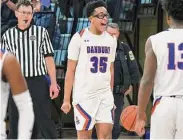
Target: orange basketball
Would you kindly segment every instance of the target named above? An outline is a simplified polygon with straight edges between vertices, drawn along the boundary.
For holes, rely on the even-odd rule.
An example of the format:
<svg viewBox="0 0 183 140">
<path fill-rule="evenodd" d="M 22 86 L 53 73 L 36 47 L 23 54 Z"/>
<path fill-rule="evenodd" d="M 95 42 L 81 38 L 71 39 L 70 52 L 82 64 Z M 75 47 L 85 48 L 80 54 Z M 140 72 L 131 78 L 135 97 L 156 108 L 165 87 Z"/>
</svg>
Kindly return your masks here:
<svg viewBox="0 0 183 140">
<path fill-rule="evenodd" d="M 129 131 L 134 131 L 134 129 L 136 121 L 137 114 L 138 108 L 136 105 L 132 105 L 127 107 L 122 111 L 120 118 L 121 123 L 124 128 Z M 144 119 L 146 119 L 146 116 L 144 112 Z"/>
</svg>

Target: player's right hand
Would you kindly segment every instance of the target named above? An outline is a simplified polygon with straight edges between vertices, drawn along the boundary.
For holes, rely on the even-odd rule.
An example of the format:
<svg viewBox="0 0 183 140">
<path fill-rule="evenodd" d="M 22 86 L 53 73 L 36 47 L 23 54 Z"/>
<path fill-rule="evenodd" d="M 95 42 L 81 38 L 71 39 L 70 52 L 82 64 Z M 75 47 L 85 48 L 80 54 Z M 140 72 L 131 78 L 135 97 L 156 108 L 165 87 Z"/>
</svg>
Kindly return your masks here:
<svg viewBox="0 0 183 140">
<path fill-rule="evenodd" d="M 64 101 L 61 107 L 61 110 L 66 114 L 70 111 L 71 107 L 71 106 L 70 102 L 68 102 Z"/>
<path fill-rule="evenodd" d="M 136 120 L 135 131 L 140 137 L 144 135 L 145 133 L 145 120 L 143 119 L 138 119 Z"/>
</svg>

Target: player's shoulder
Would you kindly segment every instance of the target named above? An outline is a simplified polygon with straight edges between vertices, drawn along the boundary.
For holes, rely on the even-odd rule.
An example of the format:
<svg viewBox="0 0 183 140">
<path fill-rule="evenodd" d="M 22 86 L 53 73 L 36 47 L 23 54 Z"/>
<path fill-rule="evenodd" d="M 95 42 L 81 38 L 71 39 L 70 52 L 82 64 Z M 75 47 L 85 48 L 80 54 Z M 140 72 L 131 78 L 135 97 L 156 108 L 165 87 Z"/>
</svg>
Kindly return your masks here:
<svg viewBox="0 0 183 140">
<path fill-rule="evenodd" d="M 80 36 L 81 38 L 86 36 L 90 35 L 90 32 L 88 28 L 84 28 L 80 30 L 75 33 L 76 36 Z"/>
<path fill-rule="evenodd" d="M 81 30 L 76 32 L 73 36 L 72 38 L 73 38 L 77 41 L 81 41 L 82 39 L 90 37 L 89 32 L 87 28 L 85 28 Z"/>
<path fill-rule="evenodd" d="M 73 34 L 72 38 L 76 39 L 77 40 L 81 39 L 83 34 L 83 33 L 80 32 L 82 31 L 80 31 L 76 32 L 75 34 Z"/>
<path fill-rule="evenodd" d="M 106 31 L 104 33 L 106 37 L 112 40 L 117 40 L 115 36 L 110 34 Z"/>
<path fill-rule="evenodd" d="M 154 34 L 149 37 L 151 39 L 161 39 L 161 37 L 165 37 L 166 35 L 170 34 L 169 30 L 166 30 L 162 31 L 158 33 Z"/>
<path fill-rule="evenodd" d="M 80 30 L 74 34 L 77 36 L 82 37 L 86 34 L 87 30 L 87 28 L 83 28 L 85 29 Z"/>
<path fill-rule="evenodd" d="M 113 35 L 110 34 L 106 31 L 104 32 L 105 40 L 111 44 L 112 43 L 113 44 L 117 44 L 117 38 Z"/>
</svg>

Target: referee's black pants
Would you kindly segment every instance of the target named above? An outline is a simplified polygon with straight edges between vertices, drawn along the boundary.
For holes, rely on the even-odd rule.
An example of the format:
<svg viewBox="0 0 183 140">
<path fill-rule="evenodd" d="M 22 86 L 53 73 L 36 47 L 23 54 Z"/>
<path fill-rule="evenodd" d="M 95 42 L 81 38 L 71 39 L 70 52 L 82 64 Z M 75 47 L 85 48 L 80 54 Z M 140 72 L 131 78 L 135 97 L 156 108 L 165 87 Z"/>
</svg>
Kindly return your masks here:
<svg viewBox="0 0 183 140">
<path fill-rule="evenodd" d="M 26 78 L 27 84 L 32 98 L 34 111 L 35 115 L 35 121 L 33 130 L 32 135 L 32 139 L 42 139 L 40 138 L 47 139 L 56 139 L 57 137 L 56 128 L 54 123 L 51 118 L 51 100 L 49 94 L 49 86 L 47 81 L 45 78 L 45 76 L 39 76 L 41 77 Z M 10 129 L 8 137 L 10 139 L 17 139 L 18 129 L 18 111 L 16 106 L 14 102 L 11 94 L 10 94 L 8 111 L 9 113 L 9 125 Z"/>
</svg>

